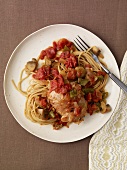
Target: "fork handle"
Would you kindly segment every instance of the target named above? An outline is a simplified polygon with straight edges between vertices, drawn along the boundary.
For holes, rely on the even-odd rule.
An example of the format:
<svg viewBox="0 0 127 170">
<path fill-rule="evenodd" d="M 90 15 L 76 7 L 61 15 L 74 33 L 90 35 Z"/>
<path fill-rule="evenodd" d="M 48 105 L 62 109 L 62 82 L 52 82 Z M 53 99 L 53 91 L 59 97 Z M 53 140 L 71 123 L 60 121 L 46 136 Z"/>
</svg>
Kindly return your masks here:
<svg viewBox="0 0 127 170">
<path fill-rule="evenodd" d="M 108 74 L 111 79 L 122 89 L 126 92 L 127 92 L 127 87 L 121 80 L 116 77 L 113 73 L 109 72 Z"/>
<path fill-rule="evenodd" d="M 103 69 L 115 83 L 122 89 L 126 92 L 127 92 L 127 85 L 126 85 L 112 73 L 100 63 L 100 64 Z"/>
</svg>

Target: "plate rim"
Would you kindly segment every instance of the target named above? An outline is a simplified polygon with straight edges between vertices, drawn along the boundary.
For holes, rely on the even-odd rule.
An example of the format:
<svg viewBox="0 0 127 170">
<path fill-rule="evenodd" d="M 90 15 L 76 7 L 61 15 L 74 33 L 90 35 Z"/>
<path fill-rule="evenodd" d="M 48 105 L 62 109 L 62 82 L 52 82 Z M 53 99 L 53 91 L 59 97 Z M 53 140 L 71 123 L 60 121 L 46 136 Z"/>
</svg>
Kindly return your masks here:
<svg viewBox="0 0 127 170">
<path fill-rule="evenodd" d="M 53 25 L 49 25 L 37 30 L 33 32 L 27 36 L 21 41 L 20 42 L 15 48 L 11 54 L 8 60 L 5 68 L 4 75 L 3 85 L 4 95 L 5 101 L 7 105 L 9 110 L 15 119 L 21 127 L 31 134 L 39 138 L 49 142 L 58 143 L 70 143 L 78 141 L 86 138 L 99 131 L 110 119 L 113 114 L 114 111 L 118 103 L 119 99 L 120 91 L 121 91 L 119 87 L 118 96 L 118 98 L 116 102 L 116 104 L 112 113 L 107 121 L 99 128 L 96 128 L 99 130 L 96 130 L 90 133 L 84 137 L 82 136 L 83 137 L 78 137 L 78 139 L 73 139 L 72 141 L 68 140 L 65 141 L 45 139 L 42 137 L 34 133 L 28 129 L 23 125 L 20 122 L 13 113 L 13 112 L 10 106 L 9 105 L 6 94 L 5 86 L 6 84 L 6 76 L 9 65 L 13 57 L 13 55 L 20 45 L 27 39 L 38 32 L 39 32 L 50 27 L 63 26 L 73 26 L 78 28 L 83 29 L 91 34 L 97 38 L 103 42 L 101 43 L 105 43 L 103 44 L 108 48 L 112 55 L 113 55 L 114 59 L 117 69 L 118 78 L 120 78 L 120 71 L 116 60 L 112 52 L 105 42 L 102 39 L 92 32 L 85 28 L 77 25 L 71 24 L 51 24 Z"/>
</svg>

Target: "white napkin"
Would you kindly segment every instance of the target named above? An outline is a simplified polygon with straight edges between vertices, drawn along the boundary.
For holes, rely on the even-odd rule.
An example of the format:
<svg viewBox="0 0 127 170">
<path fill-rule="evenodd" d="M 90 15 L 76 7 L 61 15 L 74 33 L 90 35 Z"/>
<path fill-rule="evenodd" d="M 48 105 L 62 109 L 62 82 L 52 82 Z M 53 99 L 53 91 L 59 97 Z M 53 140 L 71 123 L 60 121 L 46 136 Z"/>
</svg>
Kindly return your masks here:
<svg viewBox="0 0 127 170">
<path fill-rule="evenodd" d="M 109 121 L 105 124 L 103 128 L 98 131 L 92 138 L 89 145 L 89 170 L 127 170 L 127 93 L 124 93 L 121 89 L 119 100 L 117 105 Z M 121 79 L 126 85 L 127 83 L 127 50 L 121 65 L 120 72 Z"/>
</svg>

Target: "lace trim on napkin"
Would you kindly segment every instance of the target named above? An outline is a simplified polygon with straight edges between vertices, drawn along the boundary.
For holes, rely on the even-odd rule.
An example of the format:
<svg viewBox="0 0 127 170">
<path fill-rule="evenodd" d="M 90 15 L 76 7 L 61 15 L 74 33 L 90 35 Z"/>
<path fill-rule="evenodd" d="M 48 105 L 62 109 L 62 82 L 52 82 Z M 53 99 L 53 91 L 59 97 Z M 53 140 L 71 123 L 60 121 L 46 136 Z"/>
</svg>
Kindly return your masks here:
<svg viewBox="0 0 127 170">
<path fill-rule="evenodd" d="M 96 133 L 92 138 L 89 145 L 89 170 L 127 170 L 127 94 L 125 94 L 121 89 L 119 100 L 115 110 L 112 116 L 109 121 L 105 124 L 103 128 Z M 120 71 L 121 79 L 126 85 L 127 83 L 127 52 L 126 52 L 122 63 Z"/>
</svg>

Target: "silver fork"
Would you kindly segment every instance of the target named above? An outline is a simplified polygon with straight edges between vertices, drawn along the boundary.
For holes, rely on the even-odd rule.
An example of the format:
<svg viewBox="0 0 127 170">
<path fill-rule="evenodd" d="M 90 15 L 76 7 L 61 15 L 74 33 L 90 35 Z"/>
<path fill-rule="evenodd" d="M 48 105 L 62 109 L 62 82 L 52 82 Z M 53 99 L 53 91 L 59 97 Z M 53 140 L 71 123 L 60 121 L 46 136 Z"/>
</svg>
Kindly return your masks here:
<svg viewBox="0 0 127 170">
<path fill-rule="evenodd" d="M 103 65 L 101 64 L 98 58 L 95 54 L 94 55 L 91 49 L 90 53 L 91 52 L 93 58 L 102 68 L 109 76 L 118 86 L 126 92 L 127 92 L 127 86 L 119 79 L 111 72 Z M 80 52 L 81 50 L 84 51 L 88 49 L 89 48 L 91 47 L 79 36 L 77 36 L 78 38 L 77 37 L 75 41 L 74 39 L 75 45 Z"/>
</svg>

